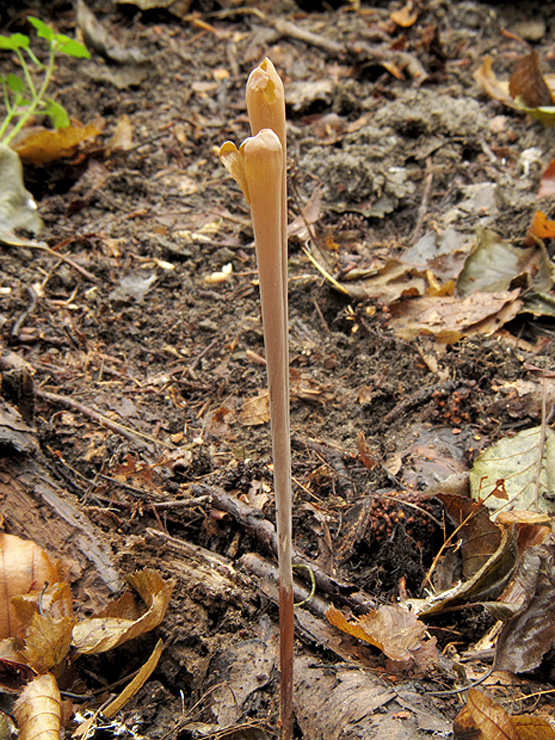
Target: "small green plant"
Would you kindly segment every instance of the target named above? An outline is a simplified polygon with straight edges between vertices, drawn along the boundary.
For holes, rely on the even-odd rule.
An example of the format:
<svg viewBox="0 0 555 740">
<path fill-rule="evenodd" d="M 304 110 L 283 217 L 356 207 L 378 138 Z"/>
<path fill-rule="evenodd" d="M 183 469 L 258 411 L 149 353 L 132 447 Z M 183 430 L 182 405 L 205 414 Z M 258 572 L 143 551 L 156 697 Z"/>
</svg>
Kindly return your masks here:
<svg viewBox="0 0 555 740">
<path fill-rule="evenodd" d="M 57 33 L 37 17 L 28 17 L 29 21 L 35 29 L 38 37 L 46 40 L 48 47 L 48 60 L 45 65 L 40 61 L 30 47 L 30 39 L 26 34 L 16 33 L 6 36 L 0 35 L 0 50 L 10 51 L 15 54 L 22 70 L 23 78 L 13 73 L 0 77 L 6 114 L 0 125 L 0 144 L 7 145 L 25 124 L 30 117 L 38 113 L 45 115 L 49 118 L 56 129 L 69 126 L 69 118 L 64 107 L 51 98 L 45 98 L 54 71 L 56 54 L 64 54 L 76 58 L 90 58 L 90 54 L 84 45 L 63 34 Z M 39 85 L 34 82 L 29 59 L 42 75 Z"/>
</svg>

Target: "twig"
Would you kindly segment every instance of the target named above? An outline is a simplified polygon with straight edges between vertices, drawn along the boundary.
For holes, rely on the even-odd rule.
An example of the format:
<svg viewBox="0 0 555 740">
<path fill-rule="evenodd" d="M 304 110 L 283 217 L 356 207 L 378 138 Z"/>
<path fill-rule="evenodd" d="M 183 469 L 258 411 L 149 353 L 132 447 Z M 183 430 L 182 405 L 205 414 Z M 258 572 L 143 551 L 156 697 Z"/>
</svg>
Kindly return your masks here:
<svg viewBox="0 0 555 740">
<path fill-rule="evenodd" d="M 23 311 L 14 324 L 10 333 L 10 336 L 14 339 L 18 337 L 22 325 L 25 320 L 34 310 L 36 306 L 37 302 L 37 294 L 35 290 L 32 286 L 28 286 L 27 291 L 30 298 L 30 302 L 27 308 Z"/>
<path fill-rule="evenodd" d="M 195 495 L 200 495 L 210 492 L 212 496 L 212 505 L 216 508 L 227 513 L 246 528 L 267 550 L 275 555 L 277 551 L 277 537 L 274 525 L 266 519 L 261 511 L 237 499 L 218 487 L 206 484 L 194 484 L 191 489 Z M 319 565 L 300 554 L 293 547 L 293 555 L 292 559 L 294 565 L 303 565 L 311 569 L 317 586 L 320 591 L 330 594 L 340 603 L 351 608 L 357 614 L 367 613 L 375 604 L 374 599 L 368 594 L 360 590 L 353 584 L 337 578 L 323 570 Z"/>
<path fill-rule="evenodd" d="M 49 247 L 45 244 L 40 242 L 28 242 L 21 246 L 43 251 L 53 257 L 65 262 L 79 272 L 85 277 L 92 282 L 96 282 L 95 276 L 77 263 L 71 258 L 66 255 L 57 252 Z"/>
<path fill-rule="evenodd" d="M 115 433 L 120 435 L 131 441 L 146 445 L 146 442 L 156 445 L 161 445 L 168 446 L 167 444 L 148 435 L 136 431 L 106 417 L 102 414 L 83 404 L 77 401 L 72 398 L 41 390 L 37 390 L 35 395 L 47 401 L 73 409 L 92 419 L 104 427 Z"/>
<path fill-rule="evenodd" d="M 371 44 L 363 41 L 349 42 L 344 44 L 330 39 L 302 28 L 292 22 L 278 18 L 271 23 L 280 35 L 298 40 L 323 50 L 333 57 L 339 57 L 359 64 L 368 62 L 389 63 L 407 70 L 411 76 L 421 84 L 428 76 L 424 68 L 416 57 L 409 53 L 389 48 L 385 45 Z"/>
<path fill-rule="evenodd" d="M 427 171 L 425 183 L 421 204 L 418 210 L 417 220 L 411 239 L 414 244 L 419 240 L 421 233 L 423 221 L 427 211 L 429 198 L 433 179 L 432 161 L 431 156 L 428 156 L 426 160 L 426 169 Z"/>
</svg>

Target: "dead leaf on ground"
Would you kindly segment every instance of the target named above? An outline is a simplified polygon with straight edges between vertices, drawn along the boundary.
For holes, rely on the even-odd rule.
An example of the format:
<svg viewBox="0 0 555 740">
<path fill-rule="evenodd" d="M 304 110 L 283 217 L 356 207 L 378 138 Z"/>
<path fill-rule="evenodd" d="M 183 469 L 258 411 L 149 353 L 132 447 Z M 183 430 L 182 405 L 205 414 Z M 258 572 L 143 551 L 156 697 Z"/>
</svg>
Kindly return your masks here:
<svg viewBox="0 0 555 740">
<path fill-rule="evenodd" d="M 23 177 L 23 170 L 20 158 L 14 151 L 5 145 L 0 145 L 0 243 L 11 245 L 22 245 L 30 243 L 28 239 L 19 235 L 17 231 L 27 231 L 35 234 L 39 233 L 42 227 L 42 222 L 38 214 L 37 206 L 30 192 L 25 189 Z"/>
<path fill-rule="evenodd" d="M 401 9 L 393 11 L 390 15 L 390 19 L 395 23 L 403 28 L 407 28 L 414 25 L 418 17 L 418 13 L 414 8 L 414 4 L 411 0 L 409 0 Z"/>
<path fill-rule="evenodd" d="M 503 531 L 491 521 L 488 508 L 466 496 L 448 493 L 438 493 L 437 498 L 443 503 L 449 518 L 454 526 L 458 529 L 456 539 L 462 541 L 461 550 L 463 565 L 463 575 L 465 579 L 471 578 L 480 570 L 496 551 L 501 541 Z"/>
<path fill-rule="evenodd" d="M 19 740 L 35 740 L 39 737 L 43 740 L 59 740 L 61 729 L 61 696 L 55 678 L 50 674 L 43 674 L 32 681 L 25 688 L 15 703 L 13 711 L 19 730 Z"/>
<path fill-rule="evenodd" d="M 532 221 L 527 234 L 526 243 L 535 242 L 534 236 L 535 237 L 542 240 L 547 239 L 551 239 L 555 237 L 555 221 L 547 219 L 545 213 L 541 211 L 535 211 Z M 553 191 L 555 194 L 555 187 Z"/>
<path fill-rule="evenodd" d="M 247 426 L 258 426 L 266 423 L 270 421 L 269 400 L 269 395 L 267 391 L 260 391 L 258 395 L 252 398 L 245 400 L 241 408 L 239 419 L 242 425 Z"/>
<path fill-rule="evenodd" d="M 520 740 L 517 731 L 511 717 L 502 706 L 477 689 L 469 688 L 466 705 L 457 716 L 453 723 L 453 728 L 455 740 L 508 740 Z"/>
<path fill-rule="evenodd" d="M 500 543 L 496 550 L 481 568 L 470 579 L 458 584 L 452 588 L 427 598 L 426 600 L 414 603 L 420 615 L 428 615 L 440 613 L 446 609 L 466 603 L 487 602 L 495 600 L 507 585 L 516 567 L 518 554 L 516 536 L 512 529 L 503 529 Z"/>
<path fill-rule="evenodd" d="M 118 43 L 114 37 L 109 34 L 83 0 L 77 0 L 77 22 L 87 46 L 108 59 L 119 64 L 126 64 L 137 65 L 145 63 L 149 59 L 139 49 L 131 48 L 127 48 Z"/>
<path fill-rule="evenodd" d="M 515 288 L 517 283 L 535 291 L 549 291 L 553 285 L 553 267 L 544 250 L 536 245 L 525 249 L 513 246 L 503 240 L 493 231 L 480 229 L 477 234 L 475 245 L 465 261 L 464 266 L 457 279 L 457 291 L 463 297 L 480 292 L 494 293 Z"/>
<path fill-rule="evenodd" d="M 22 626 L 12 601 L 14 597 L 26 594 L 32 591 L 39 593 L 46 581 L 51 584 L 59 582 L 59 575 L 57 570 L 50 560 L 45 551 L 32 541 L 6 534 L 0 532 L 0 576 L 2 592 L 2 599 L 0 603 L 0 639 L 15 635 Z"/>
<path fill-rule="evenodd" d="M 514 109 L 523 111 L 532 117 L 539 120 L 545 125 L 552 125 L 555 121 L 555 106 L 552 101 L 546 105 L 528 107 L 520 94 L 514 100 L 509 91 L 509 80 L 503 81 L 498 79 L 492 67 L 493 59 L 488 55 L 474 73 L 474 78 L 493 99 L 497 100 Z M 551 92 L 555 87 L 555 75 L 544 75 L 543 80 L 551 96 Z M 537 98 L 547 100 L 545 92 Z M 516 92 L 519 87 L 515 84 L 513 88 Z M 530 93 L 530 100 L 534 99 Z"/>
<path fill-rule="evenodd" d="M 537 53 L 532 51 L 528 54 L 520 58 L 515 62 L 509 78 L 509 93 L 516 102 L 520 98 L 523 104 L 528 108 L 537 108 L 554 105 L 554 101 L 550 90 L 539 68 L 539 59 Z"/>
<path fill-rule="evenodd" d="M 548 721 L 541 717 L 525 715 L 513 715 L 512 720 L 517 730 L 519 740 L 555 740 L 555 731 Z"/>
<path fill-rule="evenodd" d="M 555 622 L 552 617 L 555 612 L 555 574 L 553 542 L 533 547 L 525 552 L 517 570 L 515 579 L 518 583 L 518 591 L 506 596 L 521 605 L 518 613 L 504 624 L 496 643 L 495 670 L 504 670 L 516 673 L 527 672 L 539 666 L 544 656 L 555 644 Z"/>
<path fill-rule="evenodd" d="M 363 616 L 353 622 L 349 622 L 341 611 L 332 606 L 326 612 L 327 619 L 340 630 L 374 646 L 378 648 L 393 661 L 409 664 L 414 662 L 423 671 L 437 660 L 436 638 L 426 638 L 426 625 L 419 620 L 415 612 L 404 608 L 398 604 L 393 606 L 383 605 Z"/>
<path fill-rule="evenodd" d="M 39 673 L 50 671 L 56 672 L 56 668 L 62 665 L 70 649 L 74 623 L 72 594 L 69 585 L 63 581 L 44 589 L 22 596 L 14 597 L 13 602 L 21 627 L 19 636 L 23 644 L 20 653 L 23 659 Z"/>
<path fill-rule="evenodd" d="M 129 593 L 110 605 L 99 616 L 77 623 L 73 630 L 73 643 L 78 652 L 84 654 L 104 652 L 155 628 L 164 618 L 174 585 L 174 581 L 164 581 L 158 573 L 152 570 L 146 569 L 130 577 L 129 582 L 142 599 L 143 605 L 138 605 Z"/>
<path fill-rule="evenodd" d="M 546 168 L 543 173 L 540 180 L 540 184 L 537 195 L 539 197 L 546 197 L 555 195 L 555 158 L 553 158 Z"/>
<path fill-rule="evenodd" d="M 73 156 L 81 145 L 94 141 L 102 132 L 104 127 L 102 122 L 96 122 L 84 126 L 76 124 L 63 128 L 55 130 L 38 127 L 19 141 L 14 147 L 23 162 L 27 164 L 42 165 L 61 159 Z"/>
<path fill-rule="evenodd" d="M 115 130 L 110 141 L 108 148 L 111 151 L 129 151 L 133 146 L 133 136 L 134 128 L 127 114 L 123 114 L 118 119 Z"/>
<path fill-rule="evenodd" d="M 433 335 L 439 342 L 449 344 L 459 341 L 463 337 L 478 333 L 486 335 L 492 334 L 517 315 L 522 307 L 522 302 L 519 298 L 520 289 L 495 293 L 477 293 L 464 298 L 450 297 L 422 297 L 398 302 L 391 306 L 392 318 L 388 324 L 400 338 L 407 340 L 423 335 Z"/>
<path fill-rule="evenodd" d="M 18 661 L 0 658 L 0 690 L 4 692 L 19 692 L 30 680 L 36 676 L 36 671 L 30 666 Z"/>
</svg>

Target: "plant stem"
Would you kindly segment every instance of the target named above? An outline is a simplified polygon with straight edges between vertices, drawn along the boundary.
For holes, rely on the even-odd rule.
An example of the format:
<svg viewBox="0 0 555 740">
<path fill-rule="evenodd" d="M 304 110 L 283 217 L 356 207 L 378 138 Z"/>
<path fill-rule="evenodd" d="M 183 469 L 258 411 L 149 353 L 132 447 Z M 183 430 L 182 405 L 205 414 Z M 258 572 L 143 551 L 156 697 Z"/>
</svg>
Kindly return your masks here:
<svg viewBox="0 0 555 740">
<path fill-rule="evenodd" d="M 253 137 L 266 129 L 272 130 L 280 142 L 282 154 L 282 165 L 280 179 L 274 192 L 280 192 L 278 222 L 279 244 L 275 246 L 276 263 L 273 267 L 275 298 L 266 310 L 273 315 L 267 318 L 263 308 L 263 315 L 270 395 L 270 407 L 278 547 L 280 645 L 281 740 L 291 740 L 293 732 L 293 668 L 294 646 L 294 606 L 292 568 L 292 509 L 289 392 L 288 308 L 287 204 L 285 95 L 282 81 L 271 61 L 267 57 L 249 76 L 246 89 L 246 101 Z M 276 365 L 273 377 L 270 373 L 270 358 L 273 353 L 271 345 L 275 345 Z M 260 266 L 261 286 L 262 294 L 262 271 Z M 253 191 L 249 184 L 249 190 L 253 199 Z M 276 326 L 268 326 L 271 320 Z"/>
<path fill-rule="evenodd" d="M 19 114 L 12 110 L 12 119 L 15 115 L 19 115 L 19 119 L 11 131 L 2 139 L 7 128 L 7 125 L 3 125 L 0 131 L 0 142 L 7 145 L 21 129 L 27 121 L 34 113 L 43 100 L 47 88 L 50 82 L 55 66 L 54 61 L 55 53 L 55 49 L 51 44 L 49 55 L 49 62 L 45 69 L 45 74 L 38 93 L 34 85 L 27 65 L 21 53 L 18 49 L 16 52 L 22 66 L 27 83 L 32 95 L 32 99 L 29 105 Z"/>
</svg>

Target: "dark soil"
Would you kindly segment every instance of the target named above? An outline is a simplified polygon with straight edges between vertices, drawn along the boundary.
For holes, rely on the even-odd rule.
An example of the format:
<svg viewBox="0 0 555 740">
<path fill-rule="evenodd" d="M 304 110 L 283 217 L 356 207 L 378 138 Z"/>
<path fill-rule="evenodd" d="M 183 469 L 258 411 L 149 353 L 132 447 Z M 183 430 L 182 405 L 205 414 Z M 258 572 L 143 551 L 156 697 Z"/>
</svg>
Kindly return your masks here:
<svg viewBox="0 0 555 740">
<path fill-rule="evenodd" d="M 26 184 L 37 200 L 46 244 L 61 257 L 28 247 L 0 247 L 0 340 L 6 377 L 22 358 L 35 389 L 34 416 L 39 462 L 96 530 L 121 577 L 147 565 L 177 580 L 169 611 L 157 632 L 103 656 L 76 662 L 80 692 L 94 691 L 126 678 L 145 662 L 158 636 L 168 644 L 153 677 L 120 714 L 120 736 L 158 738 L 222 737 L 227 728 L 255 723 L 271 735 L 275 731 L 278 683 L 275 659 L 277 611 L 271 595 L 240 559 L 253 552 L 273 560 L 256 527 L 224 507 L 226 495 L 274 521 L 269 423 L 258 423 L 249 401 L 264 393 L 266 381 L 253 235 L 247 205 L 218 160 L 217 149 L 227 138 L 239 143 L 249 134 L 243 91 L 249 71 L 267 54 L 284 79 L 288 103 L 289 221 L 295 220 L 319 188 L 322 200 L 311 234 L 290 239 L 289 278 L 295 548 L 332 578 L 381 603 L 421 596 L 424 577 L 444 539 L 442 506 L 421 492 L 470 466 L 478 452 L 503 436 L 540 422 L 540 402 L 511 405 L 499 389 L 508 382 L 533 377 L 525 364 L 550 368 L 555 351 L 552 320 L 520 316 L 496 334 L 475 334 L 445 346 L 425 337 L 402 341 L 390 329 L 391 302 L 370 296 L 356 300 L 338 292 L 307 259 L 307 242 L 338 280 L 354 268 L 369 269 L 377 257 L 401 258 L 427 234 L 454 233 L 454 251 L 433 267 L 443 281 L 456 275 L 480 225 L 521 246 L 534 211 L 540 174 L 553 156 L 553 131 L 485 97 L 472 76 L 485 54 L 493 54 L 501 77 L 523 48 L 501 28 L 519 34 L 531 18 L 546 26 L 532 46 L 550 64 L 554 3 L 419 2 L 417 22 L 403 30 L 389 19 L 400 2 L 304 10 L 288 0 L 254 6 L 200 2 L 187 11 L 149 10 L 98 0 L 91 9 L 120 46 L 139 49 L 148 59 L 140 85 L 109 81 L 126 70 L 94 53 L 91 62 L 61 59 L 54 85 L 71 116 L 84 123 L 101 118 L 104 134 L 69 160 L 25 170 Z M 478 609 L 429 624 L 441 648 L 454 642 L 461 653 L 492 624 Z M 76 19 L 70 3 L 31 3 L 3 8 L 4 34 L 23 28 L 27 11 L 73 35 Z M 77 609 L 86 611 L 105 603 L 121 585 L 98 579 L 95 593 L 84 585 L 89 562 L 69 569 Z M 223 689 L 240 648 L 244 665 L 258 665 L 258 683 L 232 701 Z M 294 37 L 278 24 L 285 20 L 349 51 L 343 54 Z M 300 630 L 298 652 L 330 665 L 338 658 L 323 644 L 309 644 Z M 4 400 L 29 411 L 31 390 L 3 379 Z M 6 531 L 31 536 L 8 496 L 1 509 Z M 441 674 L 410 677 L 412 692 L 449 687 L 453 684 Z M 133 128 L 130 149 L 114 148 L 110 138 L 125 115 Z M 396 671 L 370 646 L 362 657 L 385 681 Z M 365 611 L 338 586 L 329 603 Z M 457 706 L 454 698 L 435 701 L 439 714 L 450 721 Z M 39 527 L 32 536 L 56 558 L 56 544 Z M 492 199 L 471 201 L 472 187 L 486 183 Z M 228 264 L 233 270 L 221 283 L 209 279 Z M 95 738 L 112 737 L 116 726 L 96 730 Z M 528 167 L 521 153 L 536 148 Z M 88 409 L 117 424 L 111 429 Z M 541 203 L 549 218 L 552 201 Z"/>
</svg>

